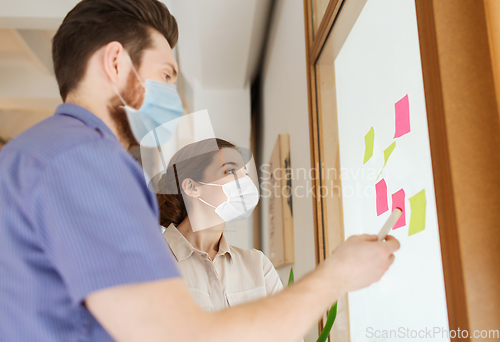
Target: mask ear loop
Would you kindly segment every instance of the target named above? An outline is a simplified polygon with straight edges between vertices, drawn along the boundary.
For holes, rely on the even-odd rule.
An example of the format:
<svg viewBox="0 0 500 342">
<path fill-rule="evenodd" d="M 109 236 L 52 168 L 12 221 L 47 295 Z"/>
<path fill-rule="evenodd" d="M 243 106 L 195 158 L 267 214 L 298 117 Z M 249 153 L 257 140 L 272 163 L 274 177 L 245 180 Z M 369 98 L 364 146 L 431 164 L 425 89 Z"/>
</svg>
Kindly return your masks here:
<svg viewBox="0 0 500 342">
<path fill-rule="evenodd" d="M 127 105 L 128 106 L 124 99 L 123 98 L 120 94 L 114 83 L 112 83 L 113 87 L 115 91 L 115 92 L 126 108 Z"/>
<path fill-rule="evenodd" d="M 216 209 L 216 207 L 210 204 L 199 197 L 198 198 L 199 200 L 209 206 L 215 209 Z"/>
<path fill-rule="evenodd" d="M 199 181 L 201 182 L 197 182 L 204 185 L 205 185 L 220 186 L 224 186 L 219 184 L 206 183 Z"/>
<path fill-rule="evenodd" d="M 126 52 L 127 59 L 134 73 L 145 90 L 145 84 L 140 77 L 136 69 L 133 64 L 132 60 L 129 54 L 127 53 Z M 114 83 L 112 84 L 115 91 L 115 92 L 124 105 L 124 106 L 128 106 L 124 99 L 123 98 L 120 94 Z"/>
<path fill-rule="evenodd" d="M 143 82 L 136 69 L 129 54 L 127 53 L 128 60 L 134 73 L 145 90 L 145 83 Z"/>
<path fill-rule="evenodd" d="M 213 208 L 216 209 L 218 208 L 214 206 L 205 201 L 199 197 L 198 198 L 199 200 L 207 205 L 208 205 Z M 222 185 L 216 184 L 206 183 L 199 181 L 198 183 L 205 185 L 220 186 L 222 187 Z"/>
</svg>

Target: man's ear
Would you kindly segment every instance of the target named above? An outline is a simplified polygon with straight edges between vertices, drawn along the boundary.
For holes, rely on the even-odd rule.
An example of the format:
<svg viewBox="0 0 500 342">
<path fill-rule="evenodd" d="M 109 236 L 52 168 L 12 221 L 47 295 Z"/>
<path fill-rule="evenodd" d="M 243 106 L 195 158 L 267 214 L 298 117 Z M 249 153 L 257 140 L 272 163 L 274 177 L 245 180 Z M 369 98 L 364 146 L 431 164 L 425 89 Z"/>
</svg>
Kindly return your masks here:
<svg viewBox="0 0 500 342">
<path fill-rule="evenodd" d="M 187 178 L 183 180 L 181 184 L 182 189 L 187 196 L 196 198 L 200 196 L 199 190 L 195 183 L 192 179 L 188 178 Z"/>
<path fill-rule="evenodd" d="M 104 48 L 103 61 L 103 67 L 106 74 L 109 78 L 113 84 L 118 85 L 120 82 L 120 80 L 126 80 L 131 67 L 129 62 L 127 61 L 128 55 L 121 43 L 115 41 L 108 43 Z"/>
</svg>

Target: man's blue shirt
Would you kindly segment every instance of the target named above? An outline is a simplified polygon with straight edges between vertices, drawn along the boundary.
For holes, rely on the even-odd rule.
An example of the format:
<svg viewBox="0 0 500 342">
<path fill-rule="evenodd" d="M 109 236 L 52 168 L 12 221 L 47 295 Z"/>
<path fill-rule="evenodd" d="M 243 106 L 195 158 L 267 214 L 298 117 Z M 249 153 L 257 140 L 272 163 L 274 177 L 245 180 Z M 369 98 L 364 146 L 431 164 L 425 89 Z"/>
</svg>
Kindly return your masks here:
<svg viewBox="0 0 500 342">
<path fill-rule="evenodd" d="M 98 118 L 90 112 L 76 105 L 64 104 L 58 107 L 55 115 L 34 126 L 4 146 L 0 153 L 0 341 L 113 341 L 82 303 L 92 292 L 119 285 L 151 281 L 180 276 L 170 251 L 161 234 L 158 221 L 158 209 L 155 195 L 148 190 L 140 165 L 124 150 L 111 130 Z"/>
</svg>

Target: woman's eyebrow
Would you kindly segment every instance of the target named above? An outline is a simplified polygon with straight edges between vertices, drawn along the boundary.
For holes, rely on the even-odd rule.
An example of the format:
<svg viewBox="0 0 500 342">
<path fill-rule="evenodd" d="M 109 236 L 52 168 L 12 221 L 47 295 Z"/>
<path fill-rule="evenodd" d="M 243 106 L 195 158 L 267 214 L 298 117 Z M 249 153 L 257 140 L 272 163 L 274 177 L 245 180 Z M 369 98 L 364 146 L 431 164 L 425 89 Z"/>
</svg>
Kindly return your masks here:
<svg viewBox="0 0 500 342">
<path fill-rule="evenodd" d="M 238 164 L 234 162 L 225 162 L 227 163 L 223 163 L 220 168 L 224 167 L 225 166 L 230 164 L 235 166 Z"/>
</svg>

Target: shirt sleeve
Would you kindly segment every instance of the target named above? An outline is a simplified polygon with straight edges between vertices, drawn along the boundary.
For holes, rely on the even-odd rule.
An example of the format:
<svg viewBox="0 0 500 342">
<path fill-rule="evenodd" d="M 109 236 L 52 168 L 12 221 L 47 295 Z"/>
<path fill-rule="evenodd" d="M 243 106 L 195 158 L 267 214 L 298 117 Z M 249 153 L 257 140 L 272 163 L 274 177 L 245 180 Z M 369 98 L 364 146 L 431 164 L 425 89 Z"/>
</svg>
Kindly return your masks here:
<svg viewBox="0 0 500 342">
<path fill-rule="evenodd" d="M 96 141 L 77 146 L 58 156 L 47 165 L 34 190 L 33 206 L 36 214 L 36 232 L 40 237 L 41 243 L 49 259 L 67 286 L 72 302 L 79 305 L 89 294 L 102 289 L 120 285 L 152 281 L 181 276 L 169 249 L 163 240 L 158 220 L 157 203 L 154 195 L 147 189 L 141 169 L 127 153 L 108 146 L 101 141 Z"/>
<path fill-rule="evenodd" d="M 264 277 L 266 288 L 267 295 L 269 296 L 279 292 L 283 290 L 283 285 L 280 279 L 279 275 L 269 259 L 261 252 L 262 261 Z"/>
</svg>

